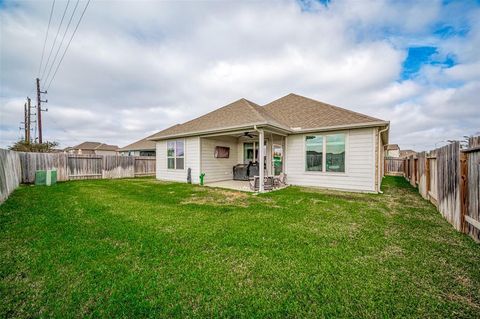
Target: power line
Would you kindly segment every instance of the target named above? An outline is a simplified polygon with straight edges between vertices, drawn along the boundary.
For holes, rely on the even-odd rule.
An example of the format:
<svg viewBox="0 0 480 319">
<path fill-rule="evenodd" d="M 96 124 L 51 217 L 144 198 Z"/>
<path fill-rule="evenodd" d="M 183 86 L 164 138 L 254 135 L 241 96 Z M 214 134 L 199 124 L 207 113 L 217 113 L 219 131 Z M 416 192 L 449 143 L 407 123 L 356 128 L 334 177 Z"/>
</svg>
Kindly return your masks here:
<svg viewBox="0 0 480 319">
<path fill-rule="evenodd" d="M 38 76 L 40 76 L 41 67 L 43 63 L 44 54 L 45 52 L 46 44 L 48 37 L 49 30 L 53 13 L 54 10 L 55 0 L 53 0 L 51 9 L 50 14 L 48 25 L 43 47 L 41 59 L 38 71 Z"/>
<path fill-rule="evenodd" d="M 58 56 L 58 54 L 61 48 L 73 18 L 79 3 L 79 0 L 77 0 L 76 4 L 74 8 L 68 23 L 65 29 L 65 31 L 63 35 L 59 45 L 57 49 L 56 53 L 45 79 L 42 79 L 44 84 L 45 83 L 47 82 L 52 70 Z"/>
<path fill-rule="evenodd" d="M 49 63 L 51 55 L 52 55 L 54 47 L 60 31 L 66 13 L 70 2 L 70 0 L 68 0 L 63 14 L 58 28 L 57 33 L 52 44 L 48 58 L 43 72 L 41 78 L 43 78 Z"/>
<path fill-rule="evenodd" d="M 76 26 L 68 43 L 59 62 L 51 79 L 48 85 L 47 90 L 49 90 L 52 83 L 56 75 L 63 60 L 70 45 L 79 26 L 88 7 L 91 0 L 88 0 L 88 1 L 80 17 Z"/>
</svg>

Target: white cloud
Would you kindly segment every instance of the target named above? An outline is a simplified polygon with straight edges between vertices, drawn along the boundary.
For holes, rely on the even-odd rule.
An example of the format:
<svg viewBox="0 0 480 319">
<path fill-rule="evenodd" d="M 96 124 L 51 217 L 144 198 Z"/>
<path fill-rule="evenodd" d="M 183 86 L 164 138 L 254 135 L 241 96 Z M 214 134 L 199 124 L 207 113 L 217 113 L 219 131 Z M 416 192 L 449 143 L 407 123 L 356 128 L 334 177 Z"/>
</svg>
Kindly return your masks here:
<svg viewBox="0 0 480 319">
<path fill-rule="evenodd" d="M 64 147 L 89 139 L 122 145 L 172 125 L 190 119 L 244 96 L 262 105 L 291 91 L 392 121 L 392 141 L 406 146 L 426 145 L 437 138 L 454 138 L 479 130 L 475 93 L 478 88 L 480 59 L 478 53 L 480 28 L 471 11 L 466 19 L 472 23 L 472 29 L 466 38 L 455 37 L 441 42 L 432 36 L 428 29 L 446 15 L 440 2 L 392 2 L 386 1 L 334 1 L 327 7 L 315 3 L 312 12 L 306 12 L 294 1 L 258 2 L 111 2 L 92 2 L 48 95 L 50 111 L 44 115 L 46 138 L 60 141 Z M 8 145 L 18 137 L 18 123 L 23 117 L 23 99 L 32 89 L 38 66 L 50 8 L 45 3 L 23 2 L 12 5 L 8 2 L 1 11 L 1 94 L 0 145 Z M 440 54 L 454 53 L 462 63 L 450 69 L 433 66 L 423 68 L 419 79 L 398 82 L 406 52 L 405 46 L 423 41 L 439 46 Z M 56 18 L 55 27 L 65 3 L 57 1 Z"/>
</svg>

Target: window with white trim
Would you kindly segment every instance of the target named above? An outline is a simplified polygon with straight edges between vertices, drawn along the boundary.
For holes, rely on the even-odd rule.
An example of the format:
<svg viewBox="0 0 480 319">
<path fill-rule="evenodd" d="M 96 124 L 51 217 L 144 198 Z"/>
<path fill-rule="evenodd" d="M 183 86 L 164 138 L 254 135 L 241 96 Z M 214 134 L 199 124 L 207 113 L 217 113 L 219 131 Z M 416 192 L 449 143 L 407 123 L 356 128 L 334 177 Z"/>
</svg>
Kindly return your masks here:
<svg viewBox="0 0 480 319">
<path fill-rule="evenodd" d="M 326 136 L 326 163 L 325 167 L 327 172 L 345 172 L 345 134 L 335 134 Z"/>
<path fill-rule="evenodd" d="M 184 146 L 184 140 L 173 140 L 167 142 L 167 168 L 170 169 L 179 169 L 183 170 L 184 168 L 185 153 Z"/>
<path fill-rule="evenodd" d="M 305 154 L 306 158 L 305 169 L 307 171 L 330 172 L 345 172 L 345 146 L 346 136 L 343 132 L 338 134 L 324 135 L 312 135 L 306 136 L 305 143 Z"/>
<path fill-rule="evenodd" d="M 324 136 L 318 135 L 320 136 L 306 136 L 306 171 L 323 171 L 323 149 L 324 141 L 323 143 Z"/>
</svg>

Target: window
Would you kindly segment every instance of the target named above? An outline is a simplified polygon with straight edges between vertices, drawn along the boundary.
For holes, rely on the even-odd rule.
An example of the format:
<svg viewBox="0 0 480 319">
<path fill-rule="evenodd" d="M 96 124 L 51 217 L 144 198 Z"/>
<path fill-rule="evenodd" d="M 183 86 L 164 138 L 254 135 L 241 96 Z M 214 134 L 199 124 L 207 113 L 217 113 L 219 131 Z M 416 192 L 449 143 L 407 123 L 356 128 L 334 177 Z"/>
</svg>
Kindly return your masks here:
<svg viewBox="0 0 480 319">
<path fill-rule="evenodd" d="M 140 156 L 155 156 L 156 152 L 154 151 L 140 151 Z"/>
<path fill-rule="evenodd" d="M 257 141 L 253 142 L 245 142 L 244 145 L 243 155 L 244 159 L 244 164 L 247 164 L 251 162 L 256 162 L 258 161 L 259 151 L 258 146 L 259 148 L 259 143 L 260 142 Z M 264 163 L 266 163 L 266 159 L 267 149 L 266 144 L 267 146 L 267 140 L 265 140 L 264 143 L 264 155 L 265 153 L 264 159 Z"/>
<path fill-rule="evenodd" d="M 326 136 L 326 172 L 345 172 L 345 134 L 337 134 L 333 135 Z"/>
<path fill-rule="evenodd" d="M 322 135 L 306 136 L 306 171 L 333 172 L 345 172 L 345 142 L 346 138 L 344 133 L 339 134 L 335 134 L 323 136 Z"/>
<path fill-rule="evenodd" d="M 177 140 L 173 141 L 168 141 L 167 144 L 167 168 L 170 169 L 184 169 L 184 141 L 182 140 Z"/>
<path fill-rule="evenodd" d="M 244 157 L 244 163 L 247 164 L 254 161 L 254 143 L 244 143 L 244 153 L 243 151 Z"/>
<path fill-rule="evenodd" d="M 323 171 L 323 136 L 306 136 L 306 171 Z"/>
</svg>

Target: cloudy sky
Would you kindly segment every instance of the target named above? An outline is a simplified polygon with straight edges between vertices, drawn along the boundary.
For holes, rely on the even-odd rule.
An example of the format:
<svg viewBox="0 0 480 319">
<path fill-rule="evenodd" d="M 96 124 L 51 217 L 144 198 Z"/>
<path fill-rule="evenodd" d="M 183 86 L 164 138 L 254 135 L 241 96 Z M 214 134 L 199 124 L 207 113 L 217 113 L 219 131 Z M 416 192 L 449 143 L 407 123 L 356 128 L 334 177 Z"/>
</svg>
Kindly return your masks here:
<svg viewBox="0 0 480 319">
<path fill-rule="evenodd" d="M 59 141 L 63 147 L 87 140 L 105 142 L 122 146 L 167 127 L 193 118 L 242 97 L 263 104 L 292 92 L 391 121 L 390 141 L 404 148 L 430 149 L 452 139 L 480 132 L 480 1 L 334 1 L 91 1 L 55 78 L 53 72 L 87 1 L 55 2 L 42 68 L 40 62 L 53 1 L 0 1 L 0 146 L 5 147 L 20 138 L 19 123 L 23 117 L 23 106 L 26 96 L 34 97 L 34 80 L 39 74 L 45 86 L 53 79 L 48 90 L 48 113 L 44 113 L 44 139 Z M 48 76 L 50 65 L 44 66 L 53 46 L 50 63 L 54 67 Z M 59 29 L 64 11 L 64 21 Z"/>
</svg>

